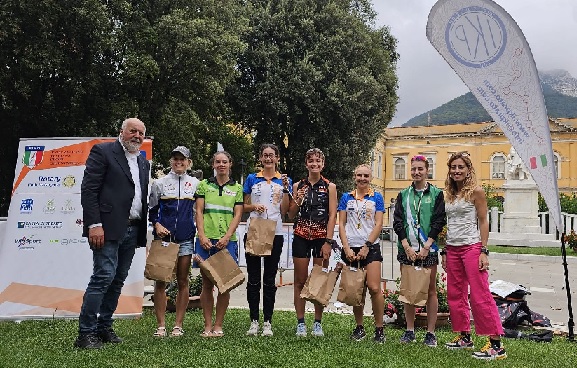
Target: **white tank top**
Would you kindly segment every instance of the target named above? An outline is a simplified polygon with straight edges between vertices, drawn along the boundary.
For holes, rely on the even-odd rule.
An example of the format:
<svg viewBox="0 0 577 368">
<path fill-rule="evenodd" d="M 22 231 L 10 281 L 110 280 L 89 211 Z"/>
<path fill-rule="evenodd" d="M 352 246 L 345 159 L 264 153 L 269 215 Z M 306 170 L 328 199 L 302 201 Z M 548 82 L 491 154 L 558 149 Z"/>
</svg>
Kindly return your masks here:
<svg viewBox="0 0 577 368">
<path fill-rule="evenodd" d="M 477 212 L 473 203 L 467 201 L 462 198 L 458 198 L 453 203 L 445 202 L 445 209 L 447 216 L 447 229 L 446 244 L 453 246 L 460 246 L 474 244 L 481 241 L 477 223 Z"/>
</svg>

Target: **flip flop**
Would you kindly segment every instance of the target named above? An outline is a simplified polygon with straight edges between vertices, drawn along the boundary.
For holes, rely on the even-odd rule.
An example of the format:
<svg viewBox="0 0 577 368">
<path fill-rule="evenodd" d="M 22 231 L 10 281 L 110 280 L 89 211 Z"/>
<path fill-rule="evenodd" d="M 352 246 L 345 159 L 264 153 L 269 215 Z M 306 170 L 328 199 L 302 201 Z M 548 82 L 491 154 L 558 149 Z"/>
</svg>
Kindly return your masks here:
<svg viewBox="0 0 577 368">
<path fill-rule="evenodd" d="M 204 338 L 208 338 L 213 337 L 213 332 L 211 331 L 204 331 L 199 335 Z"/>
<path fill-rule="evenodd" d="M 215 337 L 220 337 L 224 336 L 224 332 L 221 330 L 217 331 L 212 331 L 212 336 Z"/>
</svg>

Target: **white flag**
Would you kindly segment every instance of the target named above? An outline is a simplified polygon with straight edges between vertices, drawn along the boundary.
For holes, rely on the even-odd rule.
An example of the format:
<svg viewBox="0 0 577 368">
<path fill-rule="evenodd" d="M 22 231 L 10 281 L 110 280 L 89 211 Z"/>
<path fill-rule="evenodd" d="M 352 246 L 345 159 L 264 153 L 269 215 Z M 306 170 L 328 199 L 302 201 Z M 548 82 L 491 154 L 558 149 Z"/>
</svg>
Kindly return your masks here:
<svg viewBox="0 0 577 368">
<path fill-rule="evenodd" d="M 553 152 L 547 113 L 535 63 L 529 46 L 521 30 L 511 16 L 502 8 L 491 0 L 439 0 L 433 7 L 429 15 L 426 32 L 427 38 L 455 71 L 503 131 L 532 175 L 540 191 L 559 230 L 563 231 Z"/>
</svg>

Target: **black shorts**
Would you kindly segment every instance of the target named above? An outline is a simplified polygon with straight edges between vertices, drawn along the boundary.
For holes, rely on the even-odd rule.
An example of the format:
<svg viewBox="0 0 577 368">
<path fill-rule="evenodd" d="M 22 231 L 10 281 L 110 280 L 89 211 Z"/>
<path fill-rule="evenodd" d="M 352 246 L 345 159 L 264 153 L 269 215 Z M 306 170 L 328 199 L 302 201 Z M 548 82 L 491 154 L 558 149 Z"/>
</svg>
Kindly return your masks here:
<svg viewBox="0 0 577 368">
<path fill-rule="evenodd" d="M 321 253 L 321 249 L 325 242 L 327 238 L 323 238 L 308 240 L 294 234 L 292 245 L 292 253 L 293 257 L 298 258 L 310 258 L 312 252 L 312 257 L 317 258 L 322 258 Z"/>
<path fill-rule="evenodd" d="M 416 260 L 414 264 L 416 265 L 420 265 L 423 267 L 428 267 L 439 264 L 439 261 L 438 252 L 430 252 L 424 260 Z M 408 259 L 405 252 L 399 251 L 397 256 L 397 260 L 402 264 L 409 265 L 413 265 L 413 262 Z"/>
<path fill-rule="evenodd" d="M 381 253 L 380 246 L 378 243 L 369 247 L 369 251 L 366 258 L 364 260 L 360 260 L 360 266 L 358 261 L 353 261 L 352 264 L 353 267 L 366 267 L 369 263 L 374 262 L 380 262 L 384 261 Z M 347 259 L 343 248 L 341 254 L 341 258 L 345 264 L 350 266 L 351 262 Z M 359 253 L 362 247 L 351 247 L 355 255 Z"/>
</svg>

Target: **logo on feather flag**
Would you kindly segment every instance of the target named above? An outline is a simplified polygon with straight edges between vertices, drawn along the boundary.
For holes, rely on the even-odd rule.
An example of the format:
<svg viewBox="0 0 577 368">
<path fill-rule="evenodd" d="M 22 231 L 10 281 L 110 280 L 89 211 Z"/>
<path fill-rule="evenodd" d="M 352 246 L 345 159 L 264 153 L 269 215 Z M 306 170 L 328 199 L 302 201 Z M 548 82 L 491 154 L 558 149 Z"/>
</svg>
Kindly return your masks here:
<svg viewBox="0 0 577 368">
<path fill-rule="evenodd" d="M 42 162 L 45 146 L 25 146 L 24 155 L 22 160 L 24 165 L 25 165 L 32 169 L 33 168 Z"/>
</svg>

